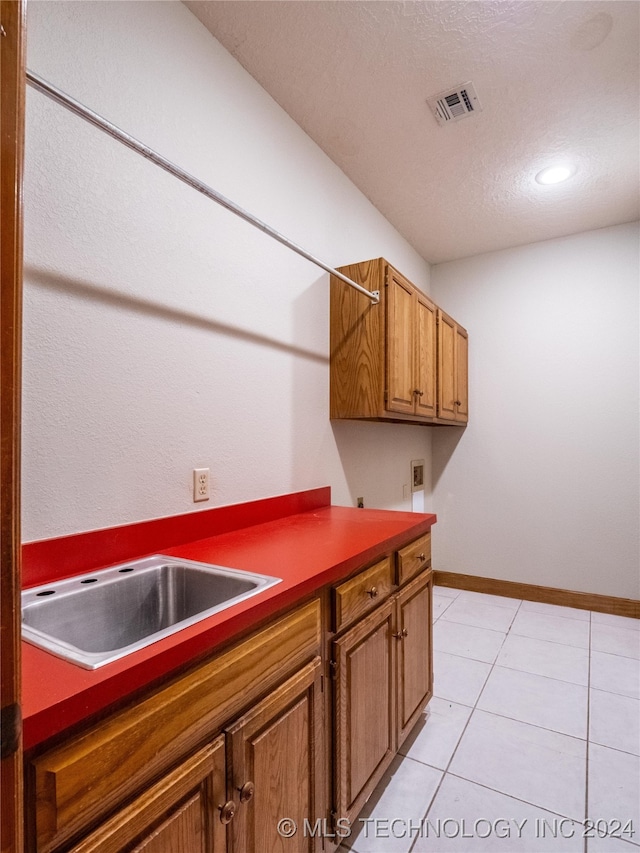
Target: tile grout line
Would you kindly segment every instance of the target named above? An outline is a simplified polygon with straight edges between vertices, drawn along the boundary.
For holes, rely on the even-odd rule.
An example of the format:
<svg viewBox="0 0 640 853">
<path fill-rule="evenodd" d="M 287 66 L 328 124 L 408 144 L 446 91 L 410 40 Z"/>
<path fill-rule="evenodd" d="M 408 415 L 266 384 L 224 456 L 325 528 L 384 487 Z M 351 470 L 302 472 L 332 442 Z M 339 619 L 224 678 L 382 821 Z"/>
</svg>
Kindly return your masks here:
<svg viewBox="0 0 640 853">
<path fill-rule="evenodd" d="M 618 693 L 610 689 L 609 690 L 599 687 L 590 687 L 590 689 L 597 693 L 603 693 L 634 701 L 640 701 L 640 695 L 636 696 L 628 693 Z M 638 669 L 640 669 L 640 661 L 638 661 Z M 606 744 L 601 744 L 604 746 Z"/>
<path fill-rule="evenodd" d="M 532 672 L 531 670 L 520 669 L 512 665 L 501 664 L 495 664 L 503 669 L 515 672 L 519 672 L 536 676 L 554 681 L 558 681 L 565 684 L 569 684 L 577 687 L 588 688 L 588 683 L 587 685 L 565 679 L 536 672 Z M 589 661 L 587 659 L 587 670 L 588 666 Z M 615 695 L 623 695 L 621 694 L 612 694 Z"/>
<path fill-rule="evenodd" d="M 545 642 L 552 643 L 555 645 L 560 645 L 584 650 L 588 650 L 588 646 L 580 646 L 558 640 L 551 639 L 547 637 L 541 637 L 531 636 L 527 634 L 514 633 L 513 637 L 521 637 L 525 639 L 538 640 Z M 581 624 L 586 624 L 586 620 L 566 620 L 570 622 Z"/>
<path fill-rule="evenodd" d="M 589 651 L 589 646 L 579 646 L 564 642 L 552 639 L 532 636 L 525 634 L 511 633 L 512 624 L 504 631 L 497 629 L 480 626 L 462 622 L 457 622 L 451 619 L 444 619 L 443 621 L 448 624 L 464 625 L 466 627 L 475 628 L 479 630 L 483 630 L 490 631 L 494 633 L 501 633 L 526 639 L 542 641 L 585 651 Z M 609 652 L 603 652 L 603 653 L 631 660 L 638 660 L 637 658 L 629 657 L 620 654 Z M 585 624 L 586 620 L 567 620 L 570 621 Z M 460 657 L 466 657 L 468 656 L 456 654 L 455 652 L 445 652 Z M 434 622 L 440 621 L 444 615 L 444 611 Z M 489 663 L 477 658 L 469 658 L 480 662 Z M 513 619 L 518 614 L 516 610 Z"/>
<path fill-rule="evenodd" d="M 516 666 L 503 663 L 496 663 L 496 665 L 502 668 L 517 672 L 526 673 L 572 685 L 582 687 L 596 691 L 637 701 L 640 701 L 640 696 L 632 695 L 628 693 L 620 693 L 610 688 L 608 689 L 601 687 L 591 687 L 589 681 L 589 675 L 591 659 L 591 650 L 587 647 L 574 646 L 564 643 L 533 637 L 529 637 L 525 635 L 513 634 L 509 631 L 510 636 L 550 643 L 583 652 L 587 653 L 587 684 L 568 680 L 568 679 L 516 667 Z M 481 663 L 492 666 L 488 661 L 449 651 L 440 650 L 433 649 L 440 654 L 446 654 L 459 659 Z M 614 653 L 594 650 L 600 654 L 604 654 L 627 661 L 635 661 L 640 667 L 640 663 L 637 659 Z M 474 707 L 458 700 L 448 700 L 467 707 Z M 608 746 L 608 748 L 617 749 L 617 751 L 626 752 L 626 750 Z M 435 622 L 439 621 L 440 617 L 433 621 Z M 457 624 L 467 624 L 465 623 L 454 623 Z M 628 753 L 634 755 L 638 753 Z M 485 630 L 494 630 L 492 629 L 482 629 Z"/>
<path fill-rule="evenodd" d="M 510 626 L 502 630 L 498 628 L 489 628 L 485 626 L 471 624 L 467 622 L 462 622 L 452 619 L 444 619 L 445 612 L 438 619 L 442 618 L 447 624 L 464 625 L 465 627 L 476 628 L 483 630 L 491 631 L 495 633 L 502 633 L 504 634 L 509 632 Z"/>
<path fill-rule="evenodd" d="M 514 717 L 509 716 L 506 714 L 488 710 L 479 707 L 478 710 L 485 714 L 502 719 L 508 720 L 545 731 L 546 731 L 576 740 L 586 742 L 586 738 L 580 737 L 573 734 L 544 726 Z"/>
<path fill-rule="evenodd" d="M 483 596 L 478 603 L 486 604 L 490 606 L 500 607 L 505 609 L 512 608 L 517 611 L 525 599 L 516 599 L 509 596 L 500 596 L 488 593 L 484 593 L 472 590 L 460 589 L 458 596 L 454 597 L 444 595 L 437 590 L 443 589 L 443 587 L 434 586 L 434 593 L 443 597 L 452 598 L 452 600 L 457 600 L 463 594 L 475 596 Z M 511 604 L 503 604 L 505 600 L 512 602 Z M 517 602 L 517 606 L 514 607 L 513 602 Z M 475 600 L 478 601 L 477 597 Z"/>
<path fill-rule="evenodd" d="M 469 783 L 493 792 L 531 807 L 572 821 L 577 823 L 579 820 L 569 814 L 536 804 L 510 793 L 508 794 L 498 789 L 486 784 L 472 780 L 467 779 L 463 776 L 453 773 L 449 773 L 452 777 Z"/>
<path fill-rule="evenodd" d="M 427 806 L 421 821 L 426 820 L 430 810 L 433 805 L 448 772 L 451 764 L 467 729 L 477 708 L 477 704 L 483 692 L 487 682 L 493 670 L 500 651 L 509 633 L 512 624 L 522 604 L 521 600 L 513 615 L 510 625 L 506 632 L 500 648 L 497 652 L 493 663 L 492 663 L 467 720 L 443 772 L 440 780 Z M 418 840 L 417 835 L 408 849 L 408 853 L 412 853 Z"/>
<path fill-rule="evenodd" d="M 522 610 L 522 614 L 538 617 L 548 617 L 554 619 L 561 619 L 570 624 L 589 624 L 591 620 L 585 619 L 580 619 L 573 617 L 562 616 L 555 614 L 541 613 L 543 612 L 528 610 Z M 513 608 L 509 607 L 486 604 L 489 607 L 496 607 L 499 611 L 507 612 Z M 520 608 L 519 607 L 514 610 L 514 614 L 518 612 Z M 453 604 L 456 600 L 451 598 L 450 603 Z M 441 615 L 443 615 L 449 608 L 448 606 Z M 453 619 L 448 619 L 445 621 L 457 621 Z M 498 629 L 487 629 L 490 630 L 500 630 Z M 486 627 L 484 626 L 474 626 L 477 627 Z M 556 641 L 550 640 L 551 643 Z M 632 629 L 624 629 L 628 631 Z M 524 637 L 528 635 L 520 635 Z"/>
</svg>

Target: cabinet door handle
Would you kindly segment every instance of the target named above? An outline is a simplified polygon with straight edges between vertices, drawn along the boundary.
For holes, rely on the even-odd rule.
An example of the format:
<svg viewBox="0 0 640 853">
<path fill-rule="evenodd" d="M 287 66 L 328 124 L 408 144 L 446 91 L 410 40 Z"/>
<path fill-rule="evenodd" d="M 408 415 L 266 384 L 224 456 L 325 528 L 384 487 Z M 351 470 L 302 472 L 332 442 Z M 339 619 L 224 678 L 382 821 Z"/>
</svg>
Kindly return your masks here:
<svg viewBox="0 0 640 853">
<path fill-rule="evenodd" d="M 255 786 L 253 782 L 249 781 L 245 783 L 245 784 L 238 788 L 239 794 L 239 798 L 241 803 L 246 803 L 250 801 L 253 797 L 255 792 Z"/>
<path fill-rule="evenodd" d="M 235 815 L 236 811 L 236 804 L 232 799 L 222 805 L 218 806 L 220 813 L 220 820 L 222 824 L 228 824 L 232 820 Z"/>
<path fill-rule="evenodd" d="M 370 589 L 366 590 L 366 594 L 370 596 L 373 600 L 374 599 L 378 596 L 378 590 L 376 586 L 372 586 Z"/>
<path fill-rule="evenodd" d="M 423 553 L 419 553 L 418 558 L 421 562 L 425 561 L 426 557 L 427 556 Z"/>
<path fill-rule="evenodd" d="M 421 397 L 422 397 L 424 393 L 422 390 L 416 389 L 415 388 L 414 393 L 415 395 Z"/>
<path fill-rule="evenodd" d="M 393 637 L 399 640 L 406 638 L 408 636 L 408 632 L 406 628 L 405 628 L 401 631 L 393 634 Z"/>
<path fill-rule="evenodd" d="M 460 406 L 461 405 L 461 401 L 457 400 L 456 399 L 455 404 L 456 406 Z"/>
</svg>

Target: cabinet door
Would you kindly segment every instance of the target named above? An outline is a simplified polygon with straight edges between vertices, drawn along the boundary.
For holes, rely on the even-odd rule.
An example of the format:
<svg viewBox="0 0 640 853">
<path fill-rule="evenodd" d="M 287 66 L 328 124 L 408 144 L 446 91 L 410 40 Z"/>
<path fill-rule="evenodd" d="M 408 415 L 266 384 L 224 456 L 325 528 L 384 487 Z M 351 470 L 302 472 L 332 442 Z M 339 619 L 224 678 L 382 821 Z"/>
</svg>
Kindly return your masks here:
<svg viewBox="0 0 640 853">
<path fill-rule="evenodd" d="M 322 839 L 304 831 L 305 819 L 311 827 L 321 817 L 322 760 L 321 660 L 316 658 L 227 729 L 227 752 L 231 766 L 231 795 L 239 800 L 237 813 L 232 823 L 232 850 L 236 853 L 311 853 L 321 848 Z M 298 831 L 289 839 L 278 833 L 278 824 L 284 817 L 294 821 Z"/>
<path fill-rule="evenodd" d="M 416 344 L 415 367 L 415 390 L 419 393 L 415 394 L 415 414 L 425 417 L 435 417 L 437 409 L 436 386 L 436 359 L 437 355 L 436 338 L 436 308 L 434 304 L 419 293 L 416 299 Z"/>
<path fill-rule="evenodd" d="M 465 424 L 468 420 L 468 333 L 445 313 L 438 309 L 437 323 L 438 359 L 438 418 Z"/>
<path fill-rule="evenodd" d="M 227 853 L 227 831 L 226 822 L 233 813 L 233 806 L 226 802 L 225 741 L 222 735 L 210 745 L 201 750 L 145 792 L 72 849 L 71 853 Z"/>
<path fill-rule="evenodd" d="M 353 821 L 395 754 L 396 746 L 395 655 L 393 631 L 395 603 L 392 599 L 364 618 L 333 644 L 332 652 L 335 672 L 334 793 L 334 809 L 338 818 L 347 818 Z"/>
<path fill-rule="evenodd" d="M 133 848 L 132 853 L 177 853 L 181 851 L 185 853 L 203 853 L 210 850 L 206 825 L 204 818 L 203 797 L 200 791 L 195 793 L 190 799 L 168 816 L 166 820 L 140 843 Z"/>
<path fill-rule="evenodd" d="M 455 392 L 456 381 L 455 358 L 456 336 L 456 323 L 442 311 L 438 309 L 438 418 L 454 421 L 456 417 Z"/>
<path fill-rule="evenodd" d="M 415 290 L 403 277 L 389 267 L 387 286 L 386 368 L 387 386 L 386 407 L 388 411 L 410 414 L 414 413 L 415 406 L 414 359 L 415 337 Z"/>
<path fill-rule="evenodd" d="M 386 386 L 384 344 L 385 316 L 385 303 L 384 270 L 387 264 L 381 258 L 367 262 L 341 267 L 339 271 L 369 291 L 381 290 L 381 302 L 373 305 L 367 298 L 334 276 L 330 282 L 330 418 L 379 418 L 384 411 L 383 396 Z"/>
<path fill-rule="evenodd" d="M 455 352 L 456 374 L 455 396 L 456 414 L 456 421 L 467 423 L 468 419 L 468 336 L 466 331 L 461 327 L 456 325 L 456 343 Z"/>
<path fill-rule="evenodd" d="M 398 746 L 402 743 L 413 727 L 432 694 L 432 572 L 428 571 L 418 577 L 404 588 L 397 596 L 398 678 Z"/>
</svg>

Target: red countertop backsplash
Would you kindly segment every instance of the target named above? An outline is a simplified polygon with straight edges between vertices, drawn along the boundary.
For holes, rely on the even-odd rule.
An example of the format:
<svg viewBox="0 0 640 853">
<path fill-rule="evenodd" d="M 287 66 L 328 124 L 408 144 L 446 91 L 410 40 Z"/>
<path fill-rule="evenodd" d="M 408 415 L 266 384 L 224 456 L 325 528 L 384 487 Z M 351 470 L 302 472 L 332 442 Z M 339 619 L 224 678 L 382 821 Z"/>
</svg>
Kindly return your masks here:
<svg viewBox="0 0 640 853">
<path fill-rule="evenodd" d="M 90 671 L 56 657 L 26 642 L 22 644 L 23 695 L 22 700 L 24 748 L 31 748 L 165 676 L 176 673 L 213 650 L 287 608 L 299 600 L 428 531 L 436 519 L 436 515 L 331 506 L 329 487 L 258 501 L 27 544 L 23 545 L 23 587 L 33 586 L 151 554 L 158 553 L 282 577 L 282 583 L 115 662 Z"/>
</svg>

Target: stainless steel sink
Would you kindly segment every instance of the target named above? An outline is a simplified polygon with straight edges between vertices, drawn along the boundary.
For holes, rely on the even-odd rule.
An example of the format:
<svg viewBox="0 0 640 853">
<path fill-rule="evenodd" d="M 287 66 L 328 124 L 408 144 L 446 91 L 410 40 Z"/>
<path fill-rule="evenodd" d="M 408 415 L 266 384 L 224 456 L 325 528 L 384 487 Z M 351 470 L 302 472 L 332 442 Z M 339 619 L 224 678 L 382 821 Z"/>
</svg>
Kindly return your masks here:
<svg viewBox="0 0 640 853">
<path fill-rule="evenodd" d="M 25 640 L 87 669 L 93 669 L 118 659 L 263 591 L 280 582 L 279 578 L 175 558 L 158 555 L 26 590 L 22 594 L 22 635 Z"/>
</svg>

